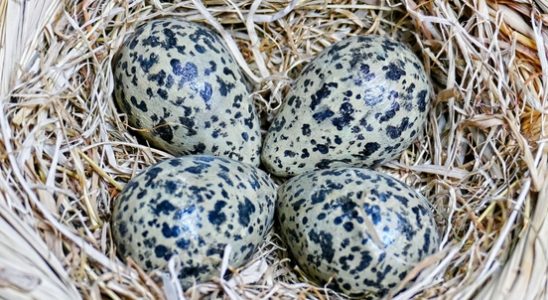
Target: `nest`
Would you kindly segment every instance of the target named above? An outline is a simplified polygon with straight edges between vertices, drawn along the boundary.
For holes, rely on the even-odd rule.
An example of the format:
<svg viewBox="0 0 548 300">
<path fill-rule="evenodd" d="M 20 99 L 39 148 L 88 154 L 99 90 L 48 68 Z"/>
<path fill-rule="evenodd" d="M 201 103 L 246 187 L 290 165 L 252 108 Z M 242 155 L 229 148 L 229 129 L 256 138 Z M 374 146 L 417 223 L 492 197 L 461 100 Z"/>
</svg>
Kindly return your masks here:
<svg viewBox="0 0 548 300">
<path fill-rule="evenodd" d="M 141 0 L 25 1 L 9 0 L 0 2 L 0 110 L 0 296 L 9 299 L 137 299 L 186 299 L 213 298 L 242 299 L 276 298 L 295 299 L 342 299 L 346 297 L 309 281 L 291 262 L 281 240 L 272 232 L 250 263 L 236 270 L 224 263 L 216 279 L 182 291 L 175 276 L 180 265 L 171 264 L 168 272 L 144 273 L 133 261 L 123 262 L 116 255 L 109 228 L 110 207 L 124 184 L 138 172 L 170 155 L 138 143 L 113 104 L 112 59 L 124 39 L 139 22 L 163 16 L 176 16 L 207 24 L 222 35 L 241 68 L 255 84 L 254 101 L 264 120 L 270 121 L 280 107 L 288 86 L 305 64 L 327 46 L 350 35 L 380 34 L 395 37 L 411 45 L 423 62 L 435 89 L 425 134 L 396 160 L 379 168 L 395 175 L 424 194 L 435 208 L 443 242 L 438 253 L 421 262 L 401 284 L 402 292 L 388 296 L 397 299 L 438 297 L 452 299 L 542 299 L 548 295 L 548 167 L 547 134 L 548 90 L 548 5 L 547 1 L 463 0 L 456 1 L 310 0 L 179 1 Z"/>
</svg>

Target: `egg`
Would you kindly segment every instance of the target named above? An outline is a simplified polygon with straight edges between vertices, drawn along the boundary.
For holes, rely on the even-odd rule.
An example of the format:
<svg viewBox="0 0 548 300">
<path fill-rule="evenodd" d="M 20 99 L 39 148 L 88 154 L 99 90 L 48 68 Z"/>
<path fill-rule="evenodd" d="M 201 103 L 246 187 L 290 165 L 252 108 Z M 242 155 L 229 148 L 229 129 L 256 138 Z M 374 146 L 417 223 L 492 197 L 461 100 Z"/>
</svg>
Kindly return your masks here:
<svg viewBox="0 0 548 300">
<path fill-rule="evenodd" d="M 382 297 L 399 284 L 417 263 L 435 252 L 439 245 L 439 238 L 432 211 L 426 199 L 408 186 L 395 178 L 372 170 L 348 167 L 342 167 L 308 172 L 291 178 L 278 189 L 277 218 L 281 235 L 299 266 L 311 279 L 323 284 L 331 280 L 334 288 L 353 297 Z"/>
<path fill-rule="evenodd" d="M 229 265 L 236 267 L 248 261 L 261 244 L 273 220 L 276 194 L 276 187 L 266 173 L 250 165 L 225 158 L 207 155 L 195 155 L 169 159 L 152 166 L 131 180 L 125 187 L 113 205 L 112 222 L 112 230 L 113 238 L 119 254 L 123 258 L 130 257 L 146 271 L 158 269 L 165 270 L 169 260 L 177 255 L 182 267 L 179 276 L 182 286 L 187 289 L 194 283 L 208 280 L 219 274 L 219 267 L 226 247 L 230 245 Z"/>
<path fill-rule="evenodd" d="M 226 157 L 254 165 L 259 165 L 261 139 L 258 116 L 250 96 L 250 87 L 236 62 L 217 33 L 204 26 L 176 18 L 167 18 L 148 21 L 140 26 L 128 37 L 119 51 L 114 67 L 116 103 L 122 113 L 127 115 L 128 123 L 151 145 L 177 156 L 191 154 L 207 154 Z"/>
<path fill-rule="evenodd" d="M 291 176 L 312 170 L 346 166 L 371 167 L 395 158 L 412 143 L 415 138 L 422 132 L 426 118 L 430 95 L 430 86 L 424 69 L 419 59 L 404 44 L 382 36 L 355 36 L 340 41 L 327 48 L 307 65 L 291 87 L 280 110 L 273 121 L 263 142 L 262 160 L 266 168 L 272 173 L 279 176 Z"/>
</svg>

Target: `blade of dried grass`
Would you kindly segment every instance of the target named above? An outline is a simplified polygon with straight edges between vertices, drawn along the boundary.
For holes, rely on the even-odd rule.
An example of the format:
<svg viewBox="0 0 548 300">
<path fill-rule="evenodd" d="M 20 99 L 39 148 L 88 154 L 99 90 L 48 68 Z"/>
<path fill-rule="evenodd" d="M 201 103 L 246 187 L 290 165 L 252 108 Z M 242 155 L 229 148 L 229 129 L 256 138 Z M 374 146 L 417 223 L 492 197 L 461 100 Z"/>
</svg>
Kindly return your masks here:
<svg viewBox="0 0 548 300">
<path fill-rule="evenodd" d="M 53 16 L 62 2 L 58 0 L 26 1 L 7 0 L 0 3 L 0 64 L 2 67 L 0 70 L 0 99 L 6 97 L 13 86 L 21 69 L 26 67 L 36 55 L 34 51 L 41 37 L 42 30 L 47 23 L 51 22 Z"/>
<path fill-rule="evenodd" d="M 496 7 L 501 14 L 503 21 L 511 27 L 518 31 L 522 34 L 530 38 L 534 37 L 533 31 L 530 25 L 531 24 L 527 24 L 519 13 L 505 5 L 500 4 L 496 6 Z"/>
<path fill-rule="evenodd" d="M 498 249 L 500 249 L 507 238 L 512 229 L 524 203 L 528 196 L 531 183 L 531 179 L 526 179 L 522 184 L 520 193 L 514 205 L 513 204 L 513 209 L 507 221 L 498 237 L 493 249 L 489 254 L 486 264 L 487 266 L 491 266 L 494 262 L 499 253 Z M 489 270 L 489 268 L 484 268 L 481 274 L 480 272 L 480 277 L 484 277 Z"/>
<path fill-rule="evenodd" d="M 541 199 L 548 199 L 548 157 L 544 151 L 539 151 L 537 158 L 540 159 L 541 171 L 543 175 L 543 187 L 540 191 L 538 197 L 539 201 L 532 220 L 527 226 L 522 233 L 518 243 L 510 259 L 500 274 L 498 274 L 492 282 L 490 282 L 480 294 L 482 299 L 498 299 L 503 296 L 506 299 L 514 299 L 518 298 L 527 299 L 539 299 L 548 292 L 548 286 L 546 285 L 548 281 L 548 220 L 546 220 L 548 213 L 548 202 Z"/>
<path fill-rule="evenodd" d="M 262 53 L 259 48 L 259 39 L 255 30 L 255 24 L 254 17 L 258 8 L 262 1 L 263 0 L 255 0 L 252 5 L 250 9 L 245 23 L 251 44 L 251 50 L 253 54 L 254 58 L 262 78 L 267 78 L 271 75 L 267 67 L 266 68 L 265 60 Z"/>
<path fill-rule="evenodd" d="M 192 0 L 192 1 L 196 7 L 208 22 L 212 26 L 219 32 L 227 44 L 228 47 L 231 52 L 240 66 L 249 77 L 249 78 L 258 83 L 262 80 L 251 70 L 248 64 L 243 57 L 236 43 L 232 37 L 222 26 L 211 14 L 204 5 L 201 0 Z"/>
<path fill-rule="evenodd" d="M 426 258 L 415 266 L 406 276 L 399 285 L 394 290 L 394 292 L 401 291 L 398 295 L 392 298 L 394 300 L 400 300 L 411 299 L 422 290 L 426 289 L 430 285 L 440 280 L 434 277 L 439 277 L 443 270 L 447 268 L 458 253 L 462 246 L 458 246 L 448 247 L 441 251 L 440 251 L 433 255 Z M 418 275 L 419 277 L 414 285 L 410 288 L 403 290 L 404 287 L 417 277 Z M 426 278 L 420 276 L 420 274 L 428 274 Z"/>
<path fill-rule="evenodd" d="M 399 169 L 408 170 L 418 173 L 434 174 L 462 180 L 471 173 L 466 170 L 458 168 L 441 166 L 432 164 L 418 165 L 411 166 L 396 162 L 392 163 L 386 164 L 386 167 L 391 167 Z"/>
<path fill-rule="evenodd" d="M 6 198 L 2 198 L 0 202 L 0 265 L 0 295 L 12 294 L 13 299 L 79 299 L 81 299 L 74 285 L 60 262 L 50 252 L 47 246 L 36 232 L 7 206 Z M 6 189 L 5 182 L 0 181 L 1 188 Z"/>
<path fill-rule="evenodd" d="M 537 0 L 533 2 L 540 7 L 540 9 L 546 14 L 548 14 L 548 1 L 546 0 Z"/>
<path fill-rule="evenodd" d="M 113 178 L 109 175 L 98 165 L 88 156 L 83 152 L 81 150 L 77 149 L 77 153 L 84 158 L 85 161 L 101 176 L 118 190 L 120 191 L 123 189 L 123 185 L 114 180 Z"/>
<path fill-rule="evenodd" d="M 280 19 L 284 17 L 292 11 L 295 7 L 299 1 L 300 0 L 291 0 L 291 1 L 284 9 L 279 11 L 272 15 L 257 14 L 253 15 L 253 22 L 258 23 L 268 23 L 273 22 Z"/>
</svg>

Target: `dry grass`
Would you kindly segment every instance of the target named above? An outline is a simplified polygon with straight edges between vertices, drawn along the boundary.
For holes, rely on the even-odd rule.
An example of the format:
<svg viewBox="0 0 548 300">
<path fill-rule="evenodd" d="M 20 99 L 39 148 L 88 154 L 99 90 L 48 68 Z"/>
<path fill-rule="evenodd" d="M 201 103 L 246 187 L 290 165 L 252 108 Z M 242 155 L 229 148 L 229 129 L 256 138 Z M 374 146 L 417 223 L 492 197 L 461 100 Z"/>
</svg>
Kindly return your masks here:
<svg viewBox="0 0 548 300">
<path fill-rule="evenodd" d="M 345 297 L 312 284 L 290 264 L 278 238 L 272 233 L 252 262 L 234 271 L 224 264 L 217 280 L 199 285 L 183 293 L 173 277 L 179 267 L 174 263 L 168 273 L 146 274 L 133 263 L 124 263 L 116 257 L 109 230 L 110 206 L 123 184 L 142 169 L 170 155 L 138 144 L 114 109 L 111 95 L 113 88 L 111 59 L 124 38 L 140 20 L 173 15 L 208 24 L 220 31 L 243 70 L 256 85 L 255 102 L 265 120 L 270 120 L 278 109 L 288 85 L 310 59 L 328 45 L 350 35 L 375 33 L 393 36 L 410 43 L 423 60 L 436 91 L 426 133 L 396 161 L 381 167 L 417 188 L 430 199 L 437 212 L 444 243 L 438 253 L 421 263 L 412 273 L 419 276 L 401 283 L 408 288 L 394 298 L 431 297 L 466 299 L 477 296 L 482 299 L 548 299 L 548 202 L 536 199 L 548 199 L 548 92 L 548 2 L 478 0 L 336 1 L 308 0 L 184 1 L 136 0 L 32 1 L 10 0 L 0 2 L 0 135 L 0 296 L 9 299 L 100 299 L 224 298 L 235 299 L 277 298 L 294 299 L 339 299 Z M 237 274 L 227 281 L 222 277 L 230 269 Z"/>
</svg>

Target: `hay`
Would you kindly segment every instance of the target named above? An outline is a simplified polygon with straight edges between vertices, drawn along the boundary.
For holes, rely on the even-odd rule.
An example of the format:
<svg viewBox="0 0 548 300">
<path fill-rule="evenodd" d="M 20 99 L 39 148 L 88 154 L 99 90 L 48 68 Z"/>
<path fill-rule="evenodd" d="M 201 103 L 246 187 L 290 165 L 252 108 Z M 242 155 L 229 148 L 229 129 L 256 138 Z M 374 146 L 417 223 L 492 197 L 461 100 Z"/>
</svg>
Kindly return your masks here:
<svg viewBox="0 0 548 300">
<path fill-rule="evenodd" d="M 328 45 L 350 35 L 375 33 L 395 36 L 413 45 L 430 74 L 436 91 L 425 135 L 397 159 L 381 168 L 422 191 L 435 207 L 444 242 L 439 252 L 418 265 L 401 284 L 407 288 L 394 298 L 439 297 L 454 299 L 548 299 L 548 203 L 548 185 L 548 133 L 548 69 L 547 48 L 548 2 L 477 0 L 441 1 L 324 0 L 188 1 L 133 0 L 35 1 L 0 1 L 0 110 L 0 217 L 0 296 L 9 299 L 146 298 L 150 299 L 201 298 L 255 299 L 260 298 L 339 299 L 345 296 L 309 283 L 304 275 L 290 263 L 278 237 L 273 233 L 248 265 L 235 270 L 225 264 L 217 279 L 182 292 L 173 276 L 179 267 L 174 261 L 169 272 L 146 274 L 132 262 L 124 263 L 116 257 L 109 230 L 110 205 L 124 183 L 142 169 L 170 156 L 164 152 L 139 145 L 113 107 L 111 59 L 127 33 L 140 21 L 161 16 L 175 15 L 210 25 L 221 33 L 243 70 L 255 84 L 254 101 L 265 120 L 271 120 L 278 109 L 289 84 L 307 62 Z M 222 279 L 228 269 L 235 273 L 230 279 Z"/>
</svg>

